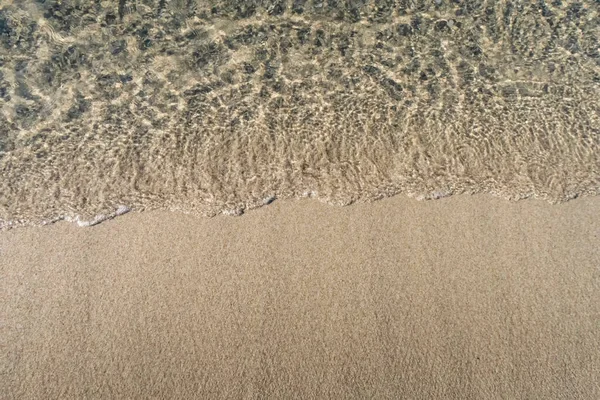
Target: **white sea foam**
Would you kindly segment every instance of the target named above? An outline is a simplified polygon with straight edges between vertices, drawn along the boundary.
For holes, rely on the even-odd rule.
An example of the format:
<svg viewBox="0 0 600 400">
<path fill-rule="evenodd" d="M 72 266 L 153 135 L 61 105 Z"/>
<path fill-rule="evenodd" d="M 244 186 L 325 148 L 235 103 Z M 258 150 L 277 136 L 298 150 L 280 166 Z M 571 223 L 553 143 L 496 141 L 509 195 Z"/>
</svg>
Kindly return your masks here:
<svg viewBox="0 0 600 400">
<path fill-rule="evenodd" d="M 114 212 L 107 214 L 100 214 L 96 216 L 90 220 L 82 220 L 80 216 L 71 217 L 69 216 L 64 217 L 65 221 L 77 223 L 76 224 L 81 227 L 88 227 L 93 226 L 121 215 L 128 213 L 132 209 L 129 207 L 124 205 L 120 205 Z"/>
</svg>

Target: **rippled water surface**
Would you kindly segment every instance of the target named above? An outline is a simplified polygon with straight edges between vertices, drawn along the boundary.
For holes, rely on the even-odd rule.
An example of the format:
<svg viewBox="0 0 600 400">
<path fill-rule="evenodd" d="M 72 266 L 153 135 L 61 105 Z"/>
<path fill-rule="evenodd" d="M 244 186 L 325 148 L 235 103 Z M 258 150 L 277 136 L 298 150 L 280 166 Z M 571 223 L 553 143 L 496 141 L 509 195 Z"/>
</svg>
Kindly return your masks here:
<svg viewBox="0 0 600 400">
<path fill-rule="evenodd" d="M 71 218 L 87 225 L 132 209 L 169 209 L 212 215 L 219 213 L 236 214 L 279 198 L 311 196 L 333 204 L 348 204 L 402 193 L 419 198 L 437 198 L 456 193 L 489 193 L 511 199 L 535 196 L 555 203 L 600 192 L 600 5 L 599 1 L 501 0 L 226 0 L 0 1 L 0 228 Z"/>
</svg>

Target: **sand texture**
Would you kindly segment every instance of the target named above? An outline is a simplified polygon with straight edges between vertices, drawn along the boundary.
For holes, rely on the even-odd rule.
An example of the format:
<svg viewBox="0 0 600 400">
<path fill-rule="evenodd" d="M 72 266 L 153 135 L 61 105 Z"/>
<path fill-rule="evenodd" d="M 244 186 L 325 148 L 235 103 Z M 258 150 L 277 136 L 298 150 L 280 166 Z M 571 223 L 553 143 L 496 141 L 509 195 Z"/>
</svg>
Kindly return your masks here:
<svg viewBox="0 0 600 400">
<path fill-rule="evenodd" d="M 600 399 L 600 197 L 587 197 L 556 205 L 540 200 L 507 201 L 487 195 L 461 196 L 432 201 L 418 201 L 402 196 L 367 204 L 336 208 L 310 199 L 280 201 L 238 217 L 207 218 L 167 212 L 131 213 L 86 229 L 63 221 L 49 226 L 14 229 L 0 233 L 1 321 L 0 397 L 7 399 L 194 399 L 367 399 Z"/>
</svg>

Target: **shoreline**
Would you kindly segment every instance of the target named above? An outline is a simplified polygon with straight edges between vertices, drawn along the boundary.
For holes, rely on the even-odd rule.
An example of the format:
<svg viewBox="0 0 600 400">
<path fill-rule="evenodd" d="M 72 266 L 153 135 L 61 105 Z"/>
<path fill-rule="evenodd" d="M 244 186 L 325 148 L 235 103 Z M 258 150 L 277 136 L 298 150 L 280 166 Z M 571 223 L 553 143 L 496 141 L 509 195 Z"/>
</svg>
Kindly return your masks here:
<svg viewBox="0 0 600 400">
<path fill-rule="evenodd" d="M 280 198 L 275 195 L 265 197 L 261 202 L 236 209 L 224 209 L 218 212 L 208 214 L 197 211 L 164 208 L 150 209 L 143 207 L 139 209 L 133 206 L 121 204 L 112 211 L 98 214 L 91 218 L 84 217 L 80 214 L 62 215 L 44 220 L 0 220 L 0 233 L 14 229 L 33 228 L 51 225 L 61 222 L 72 223 L 82 228 L 91 227 L 129 213 L 142 214 L 149 212 L 172 213 L 180 213 L 186 215 L 191 215 L 201 218 L 212 218 L 222 216 L 238 217 L 270 205 L 275 202 L 293 203 L 299 201 L 311 200 L 332 207 L 352 207 L 359 204 L 366 205 L 398 197 L 404 197 L 410 201 L 415 200 L 421 202 L 438 201 L 450 197 L 486 197 L 499 199 L 511 203 L 516 203 L 524 201 L 539 201 L 555 206 L 590 197 L 596 197 L 600 195 L 590 188 L 590 191 L 574 195 L 570 198 L 560 201 L 544 196 L 539 196 L 533 193 L 517 198 L 508 198 L 500 194 L 492 193 L 459 193 L 435 191 L 427 195 L 421 194 L 399 193 L 366 200 L 353 201 L 347 204 L 339 204 L 324 198 L 316 197 L 312 194 L 294 198 Z"/>
</svg>

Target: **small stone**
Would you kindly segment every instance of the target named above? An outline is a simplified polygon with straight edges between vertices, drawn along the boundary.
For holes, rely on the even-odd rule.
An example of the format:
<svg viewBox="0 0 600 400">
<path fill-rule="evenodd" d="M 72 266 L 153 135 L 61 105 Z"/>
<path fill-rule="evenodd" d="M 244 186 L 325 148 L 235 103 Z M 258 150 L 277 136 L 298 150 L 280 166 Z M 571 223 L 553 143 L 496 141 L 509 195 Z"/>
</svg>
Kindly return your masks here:
<svg viewBox="0 0 600 400">
<path fill-rule="evenodd" d="M 269 196 L 262 200 L 264 205 L 268 205 L 272 203 L 276 200 L 276 196 Z"/>
<path fill-rule="evenodd" d="M 435 25 L 435 29 L 438 31 L 442 31 L 446 29 L 448 27 L 447 22 L 446 20 L 439 20 L 441 21 L 437 21 Z"/>
</svg>

